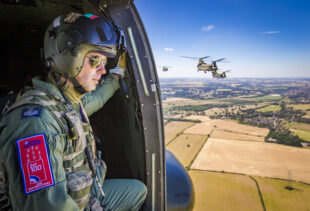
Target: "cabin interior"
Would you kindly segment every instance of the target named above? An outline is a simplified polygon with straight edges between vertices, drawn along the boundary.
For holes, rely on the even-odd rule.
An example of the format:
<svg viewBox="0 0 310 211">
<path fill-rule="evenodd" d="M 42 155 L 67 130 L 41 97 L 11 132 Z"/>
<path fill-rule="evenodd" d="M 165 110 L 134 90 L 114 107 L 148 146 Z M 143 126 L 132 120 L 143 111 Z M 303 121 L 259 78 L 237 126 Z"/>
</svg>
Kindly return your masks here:
<svg viewBox="0 0 310 211">
<path fill-rule="evenodd" d="M 79 1 L 68 0 L 64 1 L 58 0 L 49 1 L 35 0 L 0 0 L 1 44 L 2 42 L 0 70 L 1 71 L 0 84 L 0 105 L 1 111 L 9 99 L 13 100 L 20 89 L 27 85 L 31 85 L 31 80 L 34 76 L 39 75 L 44 76 L 45 72 L 40 50 L 43 46 L 43 37 L 48 24 L 59 15 L 74 11 L 82 13 L 90 13 L 98 14 L 98 10 L 88 1 L 81 0 Z M 108 166 L 106 178 L 135 178 L 145 183 L 145 150 L 140 103 L 134 75 L 128 60 L 126 76 L 124 80 L 127 85 L 129 93 L 129 100 L 125 98 L 123 91 L 120 88 L 101 110 L 92 115 L 90 119 L 95 134 L 101 142 L 97 144 L 97 149 L 102 150 L 102 157 Z"/>
</svg>

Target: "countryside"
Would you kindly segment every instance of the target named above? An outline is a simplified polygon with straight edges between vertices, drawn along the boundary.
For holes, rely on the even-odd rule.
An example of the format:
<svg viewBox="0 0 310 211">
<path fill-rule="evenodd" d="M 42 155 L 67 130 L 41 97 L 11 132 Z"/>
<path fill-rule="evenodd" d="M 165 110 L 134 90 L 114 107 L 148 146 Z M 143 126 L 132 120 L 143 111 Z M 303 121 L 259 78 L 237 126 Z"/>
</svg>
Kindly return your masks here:
<svg viewBox="0 0 310 211">
<path fill-rule="evenodd" d="M 200 79 L 161 79 L 161 85 L 165 126 L 165 139 L 166 149 L 171 150 L 187 170 L 192 179 L 195 192 L 194 211 L 207 210 L 310 210 L 310 166 L 310 79 L 299 79 L 234 79 L 222 80 Z"/>
</svg>

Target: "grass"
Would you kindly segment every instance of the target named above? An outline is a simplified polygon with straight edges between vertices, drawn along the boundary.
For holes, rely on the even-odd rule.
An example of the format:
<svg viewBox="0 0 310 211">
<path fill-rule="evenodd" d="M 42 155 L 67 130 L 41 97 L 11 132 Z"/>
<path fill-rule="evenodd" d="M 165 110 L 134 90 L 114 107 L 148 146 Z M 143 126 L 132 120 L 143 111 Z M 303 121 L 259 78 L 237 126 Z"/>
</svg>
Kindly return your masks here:
<svg viewBox="0 0 310 211">
<path fill-rule="evenodd" d="M 292 129 L 292 130 L 299 138 L 303 140 L 308 141 L 310 142 L 310 131 L 301 130 L 297 129 Z"/>
<path fill-rule="evenodd" d="M 310 185 L 302 183 L 290 181 L 274 179 L 259 177 L 255 177 L 255 178 L 259 185 L 263 198 L 266 209 L 267 210 L 279 211 L 286 210 L 309 210 L 310 206 L 310 202 L 309 198 L 310 194 Z"/>
<path fill-rule="evenodd" d="M 287 128 L 292 130 L 299 138 L 304 140 L 306 141 L 310 141 L 310 124 L 304 123 L 292 122 L 286 123 L 286 125 Z"/>
<path fill-rule="evenodd" d="M 259 112 L 269 112 L 272 111 L 270 112 L 279 111 L 281 110 L 281 107 L 278 105 L 270 105 L 265 107 L 255 110 Z"/>
</svg>

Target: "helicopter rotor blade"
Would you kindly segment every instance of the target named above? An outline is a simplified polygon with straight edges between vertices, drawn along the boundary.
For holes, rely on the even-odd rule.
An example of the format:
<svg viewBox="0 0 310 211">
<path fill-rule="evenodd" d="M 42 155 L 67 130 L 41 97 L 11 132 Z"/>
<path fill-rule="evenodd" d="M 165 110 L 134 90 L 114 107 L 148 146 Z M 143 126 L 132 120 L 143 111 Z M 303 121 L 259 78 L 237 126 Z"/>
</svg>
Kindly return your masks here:
<svg viewBox="0 0 310 211">
<path fill-rule="evenodd" d="M 210 57 L 211 56 L 207 56 L 199 58 L 200 59 L 205 59 Z"/>
<path fill-rule="evenodd" d="M 226 71 L 222 72 L 225 73 L 232 71 L 230 70 L 228 70 Z"/>
<path fill-rule="evenodd" d="M 195 60 L 200 58 L 196 57 L 192 57 L 186 56 L 181 56 L 181 57 L 186 58 L 195 59 Z"/>
<path fill-rule="evenodd" d="M 221 62 L 227 58 L 220 58 L 222 59 L 215 60 L 215 62 Z"/>
</svg>

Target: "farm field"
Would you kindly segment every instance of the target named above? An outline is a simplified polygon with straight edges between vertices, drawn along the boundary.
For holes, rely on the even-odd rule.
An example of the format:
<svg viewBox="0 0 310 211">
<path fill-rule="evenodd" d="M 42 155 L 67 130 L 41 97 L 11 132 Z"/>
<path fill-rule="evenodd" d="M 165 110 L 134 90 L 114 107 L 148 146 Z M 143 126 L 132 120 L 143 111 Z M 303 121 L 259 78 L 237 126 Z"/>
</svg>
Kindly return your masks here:
<svg viewBox="0 0 310 211">
<path fill-rule="evenodd" d="M 263 210 L 260 200 L 256 185 L 248 176 L 244 175 L 232 174 L 213 172 L 193 170 L 190 170 L 189 173 L 193 181 L 195 192 L 195 203 L 193 211 L 214 210 L 244 210 L 259 211 Z"/>
<path fill-rule="evenodd" d="M 260 177 L 254 177 L 257 182 L 258 182 L 262 195 L 266 209 L 267 210 L 274 210 L 278 211 L 287 210 L 309 210 L 310 206 L 310 202 L 309 198 L 310 194 L 310 185 L 305 184 L 303 183 L 286 181 L 284 180 L 272 179 Z M 289 186 L 293 189 L 290 190 L 286 189 L 285 186 Z"/>
<path fill-rule="evenodd" d="M 292 129 L 293 132 L 301 139 L 306 141 L 310 141 L 310 131 L 296 129 Z"/>
<path fill-rule="evenodd" d="M 288 179 L 310 183 L 310 170 L 309 166 L 310 154 L 310 150 L 301 148 L 285 146 L 276 144 L 234 140 L 209 138 L 192 165 L 190 169 L 213 171 L 237 173 L 267 177 L 275 178 Z M 289 171 L 291 175 L 287 175 Z"/>
<path fill-rule="evenodd" d="M 216 129 L 211 133 L 210 137 L 212 138 L 221 139 L 226 139 L 235 140 L 252 141 L 264 142 L 264 137 L 255 136 L 242 134 L 239 133 L 229 132 L 221 130 Z"/>
<path fill-rule="evenodd" d="M 255 110 L 259 112 L 269 112 L 272 111 L 270 112 L 279 111 L 281 110 L 281 107 L 278 105 L 270 105 L 265 107 Z"/>
<path fill-rule="evenodd" d="M 291 107 L 296 110 L 298 109 L 305 110 L 310 109 L 310 104 L 290 104 L 292 105 L 288 105 L 288 107 Z"/>
<path fill-rule="evenodd" d="M 290 123 L 287 123 L 286 127 L 290 129 L 292 131 L 300 138 L 306 141 L 310 141 L 310 124 L 302 123 L 292 122 L 288 122 Z"/>
<path fill-rule="evenodd" d="M 165 124 L 165 144 L 168 144 L 172 139 L 176 137 L 176 135 L 180 133 L 185 129 L 193 125 L 195 123 L 188 122 L 172 121 L 173 122 L 169 122 L 166 126 Z"/>
<path fill-rule="evenodd" d="M 269 130 L 265 128 L 261 128 L 247 125 L 240 124 L 232 121 L 222 120 L 213 120 L 213 125 L 215 125 L 215 128 L 231 132 L 239 133 L 248 135 L 265 137 L 269 132 Z"/>
<path fill-rule="evenodd" d="M 265 137 L 269 132 L 269 130 L 265 128 L 262 128 L 251 126 L 240 124 L 233 121 L 225 120 L 209 120 L 211 121 L 207 121 L 200 123 L 196 124 L 191 127 L 188 128 L 183 132 L 188 133 L 205 135 L 209 135 L 212 131 L 213 129 L 217 129 L 224 130 L 224 131 L 238 133 L 246 135 L 256 136 Z"/>
<path fill-rule="evenodd" d="M 212 132 L 213 128 L 213 124 L 212 126 L 211 121 L 206 121 L 208 122 L 204 122 L 196 124 L 190 127 L 185 130 L 184 129 L 184 133 L 197 134 L 204 135 L 208 135 Z"/>
<path fill-rule="evenodd" d="M 172 152 L 179 160 L 183 165 L 185 167 L 189 166 L 195 157 L 196 155 L 202 147 L 206 140 L 207 136 L 202 135 L 186 134 L 181 134 L 181 135 L 177 137 L 171 142 L 167 145 L 166 144 L 166 148 Z"/>
</svg>

